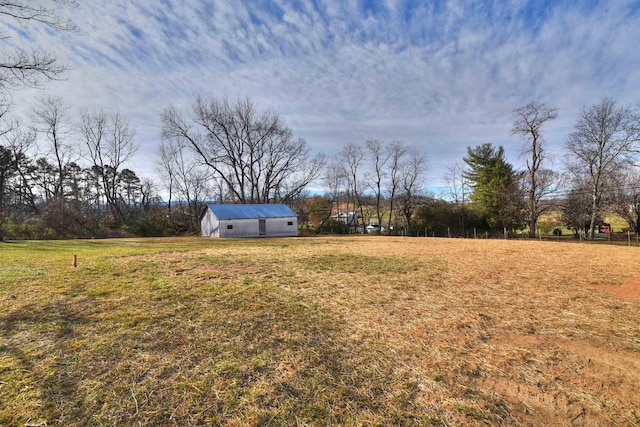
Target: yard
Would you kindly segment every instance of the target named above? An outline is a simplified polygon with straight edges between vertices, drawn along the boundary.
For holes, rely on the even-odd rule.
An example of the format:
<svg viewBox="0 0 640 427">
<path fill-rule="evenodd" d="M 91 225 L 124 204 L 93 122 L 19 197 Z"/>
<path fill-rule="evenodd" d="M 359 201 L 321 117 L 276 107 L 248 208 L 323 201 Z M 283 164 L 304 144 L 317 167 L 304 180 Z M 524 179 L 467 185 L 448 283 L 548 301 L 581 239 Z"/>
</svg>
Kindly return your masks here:
<svg viewBox="0 0 640 427">
<path fill-rule="evenodd" d="M 640 425 L 640 248 L 583 243 L 362 236 L 278 239 L 217 239 L 197 238 L 0 242 L 0 425 L 45 426 L 138 425 Z"/>
</svg>

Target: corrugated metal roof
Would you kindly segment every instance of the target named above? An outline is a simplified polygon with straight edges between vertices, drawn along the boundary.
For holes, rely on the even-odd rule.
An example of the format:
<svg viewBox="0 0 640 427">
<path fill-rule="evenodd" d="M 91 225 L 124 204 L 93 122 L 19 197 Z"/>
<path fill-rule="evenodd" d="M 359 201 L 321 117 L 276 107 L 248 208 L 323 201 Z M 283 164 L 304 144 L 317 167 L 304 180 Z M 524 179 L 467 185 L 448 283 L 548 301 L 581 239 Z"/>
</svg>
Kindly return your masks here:
<svg viewBox="0 0 640 427">
<path fill-rule="evenodd" d="M 213 212 L 218 219 L 238 219 L 294 217 L 298 215 L 286 205 L 282 204 L 207 204 L 208 208 Z"/>
</svg>

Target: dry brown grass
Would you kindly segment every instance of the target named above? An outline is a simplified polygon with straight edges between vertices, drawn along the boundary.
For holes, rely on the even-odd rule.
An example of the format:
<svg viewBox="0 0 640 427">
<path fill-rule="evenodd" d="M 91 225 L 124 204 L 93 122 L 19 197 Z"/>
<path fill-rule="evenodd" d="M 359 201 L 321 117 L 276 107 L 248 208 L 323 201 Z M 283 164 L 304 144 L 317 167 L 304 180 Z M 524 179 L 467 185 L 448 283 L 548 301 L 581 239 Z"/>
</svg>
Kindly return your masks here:
<svg viewBox="0 0 640 427">
<path fill-rule="evenodd" d="M 528 241 L 426 239 L 360 236 L 261 240 L 184 239 L 49 243 L 36 252 L 38 242 L 0 246 L 0 425 L 583 425 L 640 425 L 640 268 L 637 248 Z M 79 269 L 69 268 L 70 254 L 81 252 Z"/>
</svg>

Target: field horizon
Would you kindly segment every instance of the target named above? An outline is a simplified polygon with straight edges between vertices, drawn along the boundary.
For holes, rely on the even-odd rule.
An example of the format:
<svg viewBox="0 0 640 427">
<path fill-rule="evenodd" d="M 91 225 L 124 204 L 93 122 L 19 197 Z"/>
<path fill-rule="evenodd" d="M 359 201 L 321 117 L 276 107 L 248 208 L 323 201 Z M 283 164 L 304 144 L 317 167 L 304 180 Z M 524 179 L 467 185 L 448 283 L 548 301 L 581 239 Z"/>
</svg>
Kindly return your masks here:
<svg viewBox="0 0 640 427">
<path fill-rule="evenodd" d="M 383 236 L 326 236 L 270 239 L 175 238 L 0 242 L 0 425 L 436 425 L 639 425 L 640 421 L 640 271 L 637 247 L 537 241 L 389 237 Z"/>
</svg>

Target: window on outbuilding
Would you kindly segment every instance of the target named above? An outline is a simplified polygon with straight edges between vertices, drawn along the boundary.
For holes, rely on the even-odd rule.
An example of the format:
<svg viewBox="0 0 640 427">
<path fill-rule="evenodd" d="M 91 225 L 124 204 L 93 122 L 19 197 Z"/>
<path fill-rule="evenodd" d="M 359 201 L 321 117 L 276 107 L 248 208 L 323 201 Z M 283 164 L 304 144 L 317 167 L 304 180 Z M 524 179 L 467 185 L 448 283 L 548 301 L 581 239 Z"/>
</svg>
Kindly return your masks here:
<svg viewBox="0 0 640 427">
<path fill-rule="evenodd" d="M 231 230 L 233 229 L 233 225 L 229 224 L 228 226 L 227 224 L 227 230 Z"/>
<path fill-rule="evenodd" d="M 293 226 L 293 222 L 291 221 L 290 221 L 286 224 L 289 226 Z"/>
</svg>

